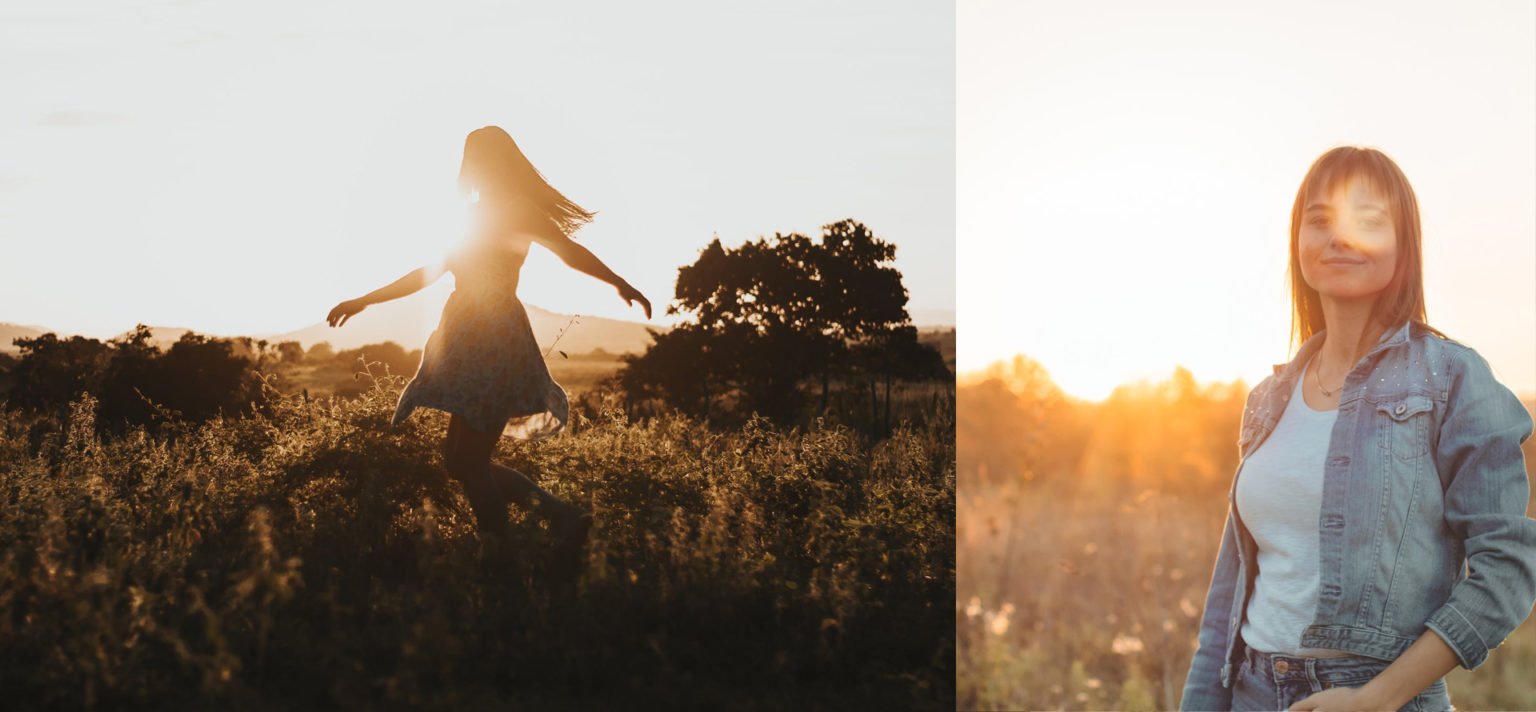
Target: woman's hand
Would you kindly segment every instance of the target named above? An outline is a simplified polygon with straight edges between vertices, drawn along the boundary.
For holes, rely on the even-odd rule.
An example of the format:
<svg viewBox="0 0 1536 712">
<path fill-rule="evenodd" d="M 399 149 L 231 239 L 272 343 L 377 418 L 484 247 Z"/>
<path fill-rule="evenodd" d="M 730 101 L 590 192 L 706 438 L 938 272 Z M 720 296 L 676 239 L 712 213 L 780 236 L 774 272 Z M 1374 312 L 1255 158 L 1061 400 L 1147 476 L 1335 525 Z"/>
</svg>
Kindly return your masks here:
<svg viewBox="0 0 1536 712">
<path fill-rule="evenodd" d="M 365 309 L 367 305 L 359 300 L 348 300 L 342 302 L 333 308 L 329 313 L 326 319 L 330 326 L 337 327 L 344 325 L 351 317 Z"/>
<path fill-rule="evenodd" d="M 1335 687 L 1311 695 L 1293 704 L 1288 710 L 1295 711 L 1348 712 L 1379 710 L 1384 708 L 1380 700 L 1363 688 Z"/>
<path fill-rule="evenodd" d="M 651 319 L 651 305 L 648 299 L 641 293 L 626 282 L 622 282 L 617 288 L 621 298 L 625 300 L 627 305 L 632 305 L 636 301 L 640 302 L 644 310 L 645 315 L 647 319 Z"/>
</svg>

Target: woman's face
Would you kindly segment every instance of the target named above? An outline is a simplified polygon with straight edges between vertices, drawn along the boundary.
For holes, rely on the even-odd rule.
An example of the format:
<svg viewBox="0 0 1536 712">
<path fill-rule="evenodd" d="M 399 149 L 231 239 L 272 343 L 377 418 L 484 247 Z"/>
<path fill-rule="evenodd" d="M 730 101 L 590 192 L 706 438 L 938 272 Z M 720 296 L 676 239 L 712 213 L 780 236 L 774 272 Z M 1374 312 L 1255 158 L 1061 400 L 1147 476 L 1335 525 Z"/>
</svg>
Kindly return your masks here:
<svg viewBox="0 0 1536 712">
<path fill-rule="evenodd" d="M 1394 274 L 1397 258 L 1397 236 L 1386 198 L 1372 190 L 1364 181 L 1351 180 L 1339 186 L 1332 196 L 1311 195 L 1306 202 L 1298 237 L 1299 260 L 1304 281 L 1323 296 L 1338 299 L 1372 299 L 1387 286 Z"/>
</svg>

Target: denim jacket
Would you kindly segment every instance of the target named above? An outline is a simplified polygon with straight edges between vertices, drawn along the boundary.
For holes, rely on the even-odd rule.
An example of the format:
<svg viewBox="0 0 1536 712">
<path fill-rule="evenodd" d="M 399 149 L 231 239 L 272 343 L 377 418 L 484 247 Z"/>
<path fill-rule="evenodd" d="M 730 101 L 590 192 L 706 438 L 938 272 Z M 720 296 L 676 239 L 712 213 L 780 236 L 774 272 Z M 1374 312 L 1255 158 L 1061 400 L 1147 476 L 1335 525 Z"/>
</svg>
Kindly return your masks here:
<svg viewBox="0 0 1536 712">
<path fill-rule="evenodd" d="M 1465 669 L 1475 669 L 1529 614 L 1536 599 L 1536 521 L 1525 515 L 1530 488 L 1520 444 L 1533 433 L 1533 419 L 1513 393 L 1496 380 L 1486 360 L 1468 346 L 1433 335 L 1411 321 L 1387 333 L 1346 375 L 1325 462 L 1319 529 L 1319 591 L 1315 617 L 1298 642 L 1299 646 L 1334 649 L 1391 662 L 1428 628 L 1445 640 Z M 1239 632 L 1256 575 L 1257 546 L 1234 507 L 1239 464 L 1229 494 L 1228 512 L 1198 634 L 1198 646 L 1183 690 L 1181 710 L 1229 710 L 1235 671 L 1245 651 Z M 1290 363 L 1280 365 L 1248 394 L 1238 442 L 1241 463 L 1263 442 L 1280 419 L 1303 367 L 1323 342 L 1320 331 L 1307 340 Z"/>
</svg>

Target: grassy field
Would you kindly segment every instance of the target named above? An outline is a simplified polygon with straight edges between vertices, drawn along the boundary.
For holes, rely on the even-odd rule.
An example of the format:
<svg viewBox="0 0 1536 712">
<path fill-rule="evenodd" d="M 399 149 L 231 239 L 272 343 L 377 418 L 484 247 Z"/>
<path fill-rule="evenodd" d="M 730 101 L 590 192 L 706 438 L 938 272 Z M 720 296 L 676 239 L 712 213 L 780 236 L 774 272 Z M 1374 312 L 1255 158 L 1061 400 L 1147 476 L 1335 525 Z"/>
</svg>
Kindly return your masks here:
<svg viewBox="0 0 1536 712">
<path fill-rule="evenodd" d="M 1097 709 L 1175 710 L 1195 647 L 1199 621 L 1225 514 L 1223 493 L 1195 499 L 1142 490 L 1056 480 L 1025 489 L 961 492 L 958 505 L 957 576 L 958 703 L 961 709 Z M 1446 677 L 1452 700 L 1459 710 L 1536 710 L 1536 684 L 1529 675 L 1536 667 L 1536 621 L 1528 620 L 1474 672 L 1458 668 Z"/>
<path fill-rule="evenodd" d="M 948 709 L 954 706 L 954 632 L 947 605 L 954 597 L 954 448 L 952 419 L 937 418 L 874 443 L 835 425 L 785 433 L 755 419 L 738 431 L 717 432 L 678 416 L 632 424 L 615 409 L 578 414 L 569 433 L 536 445 L 503 443 L 496 458 L 596 513 L 592 541 L 574 576 L 559 576 L 542 525 L 514 510 L 514 538 L 505 548 L 485 548 L 475 539 L 458 485 L 446 479 L 438 452 L 447 416 L 424 410 L 396 429 L 386 425 L 406 376 L 388 376 L 350 400 L 280 397 L 268 414 L 98 438 L 91 398 L 76 401 L 66 421 L 54 423 L 0 410 L 0 681 L 8 709 L 333 709 L 591 709 L 594 705 L 696 709 Z"/>
<path fill-rule="evenodd" d="M 960 387 L 957 411 L 961 485 L 957 505 L 957 700 L 961 709 L 1176 710 L 1193 652 L 1226 511 L 1226 495 L 1236 463 L 1235 431 L 1245 388 L 1175 382 L 1123 391 L 1102 404 L 1071 403 L 1048 391 L 1036 376 L 1029 388 L 980 384 Z M 1459 710 L 1536 710 L 1536 620 L 1528 619 L 1475 672 L 1456 668 L 1446 678 L 1452 699 Z M 1536 465 L 1535 438 L 1525 444 L 1528 468 Z"/>
</svg>

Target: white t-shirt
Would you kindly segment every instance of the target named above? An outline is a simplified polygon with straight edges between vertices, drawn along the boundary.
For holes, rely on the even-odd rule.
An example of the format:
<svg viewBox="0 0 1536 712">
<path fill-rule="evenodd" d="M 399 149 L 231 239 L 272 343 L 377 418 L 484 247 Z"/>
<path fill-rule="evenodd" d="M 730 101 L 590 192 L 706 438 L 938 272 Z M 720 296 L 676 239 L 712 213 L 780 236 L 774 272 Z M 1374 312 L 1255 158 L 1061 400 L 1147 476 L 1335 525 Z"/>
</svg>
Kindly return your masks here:
<svg viewBox="0 0 1536 712">
<path fill-rule="evenodd" d="M 1315 657 L 1335 657 L 1349 655 L 1343 651 L 1299 646 L 1303 630 L 1314 622 L 1319 588 L 1319 564 L 1320 514 L 1325 462 L 1338 409 L 1317 412 L 1305 403 L 1301 388 L 1308 376 L 1306 367 L 1274 431 L 1245 459 L 1238 477 L 1236 503 L 1239 515 L 1257 543 L 1258 573 L 1241 633 L 1248 646 L 1262 652 Z"/>
</svg>

